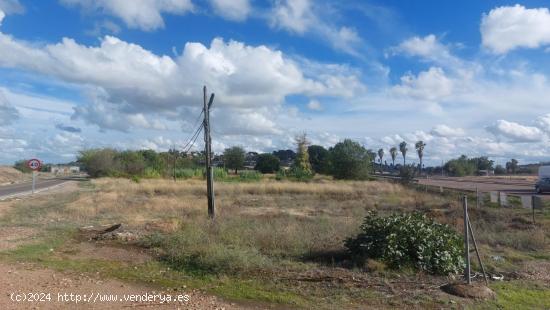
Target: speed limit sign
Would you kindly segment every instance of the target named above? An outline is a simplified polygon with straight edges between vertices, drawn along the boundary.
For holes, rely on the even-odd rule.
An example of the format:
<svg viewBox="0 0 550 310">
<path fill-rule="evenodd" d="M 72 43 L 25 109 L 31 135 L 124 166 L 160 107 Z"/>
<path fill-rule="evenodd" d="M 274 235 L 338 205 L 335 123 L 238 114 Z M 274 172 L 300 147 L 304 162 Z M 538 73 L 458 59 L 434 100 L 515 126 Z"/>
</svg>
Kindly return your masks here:
<svg viewBox="0 0 550 310">
<path fill-rule="evenodd" d="M 40 169 L 42 164 L 41 163 L 38 159 L 30 159 L 27 163 L 28 168 L 29 168 L 34 171 L 36 171 Z"/>
</svg>

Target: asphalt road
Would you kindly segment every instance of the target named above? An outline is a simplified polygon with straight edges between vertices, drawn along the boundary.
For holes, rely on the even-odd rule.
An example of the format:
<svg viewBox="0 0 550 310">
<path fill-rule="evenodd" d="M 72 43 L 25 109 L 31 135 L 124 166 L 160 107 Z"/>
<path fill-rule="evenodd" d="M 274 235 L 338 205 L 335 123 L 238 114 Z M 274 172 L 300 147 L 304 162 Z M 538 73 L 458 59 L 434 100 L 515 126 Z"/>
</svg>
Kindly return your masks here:
<svg viewBox="0 0 550 310">
<path fill-rule="evenodd" d="M 32 182 L 27 182 L 23 183 L 15 184 L 10 185 L 0 186 L 0 197 L 13 195 L 24 192 L 31 191 L 32 187 Z M 57 185 L 68 181 L 65 179 L 36 179 L 35 189 L 38 190 Z"/>
</svg>

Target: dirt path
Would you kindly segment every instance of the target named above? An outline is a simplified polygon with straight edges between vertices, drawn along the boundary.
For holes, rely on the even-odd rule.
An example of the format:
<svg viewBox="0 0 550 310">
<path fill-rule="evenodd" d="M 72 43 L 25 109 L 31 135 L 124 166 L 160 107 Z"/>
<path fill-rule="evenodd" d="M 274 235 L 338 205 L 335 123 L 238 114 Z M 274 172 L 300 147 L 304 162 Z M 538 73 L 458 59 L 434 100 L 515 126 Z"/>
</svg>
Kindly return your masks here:
<svg viewBox="0 0 550 310">
<path fill-rule="evenodd" d="M 44 269 L 37 269 L 25 264 L 17 264 L 9 265 L 5 263 L 0 263 L 0 292 L 0 309 L 121 309 L 131 307 L 161 309 L 244 309 L 240 306 L 221 301 L 215 297 L 206 295 L 198 291 L 161 291 L 134 284 L 129 284 L 114 280 L 104 280 L 84 275 L 66 274 Z M 161 297 L 165 300 L 172 298 L 172 302 L 161 302 Z M 100 301 L 106 299 L 112 299 L 109 301 Z M 174 301 L 177 297 L 181 301 Z M 111 300 L 116 297 L 116 301 Z M 156 298 L 156 302 L 152 300 Z"/>
<path fill-rule="evenodd" d="M 224 301 L 200 291 L 183 288 L 177 291 L 163 291 L 155 288 L 133 283 L 127 283 L 112 279 L 101 279 L 97 274 L 80 274 L 72 272 L 60 272 L 42 268 L 29 264 L 0 261 L 0 309 L 123 309 L 131 307 L 161 309 L 253 309 L 244 306 Z M 22 227 L 0 227 L 0 252 L 14 249 L 18 246 L 32 241 L 38 231 L 32 228 Z M 110 259 L 118 255 L 122 257 L 132 255 L 135 259 L 135 253 L 118 253 L 124 249 L 104 248 L 98 248 L 88 244 L 76 245 L 77 252 L 82 256 L 99 259 L 108 254 Z M 46 195 L 56 192 L 77 190 L 76 183 L 70 183 L 48 193 L 42 193 L 34 197 L 28 197 L 22 199 L 37 199 L 42 195 Z M 17 200 L 0 202 L 0 217 L 10 209 Z"/>
</svg>

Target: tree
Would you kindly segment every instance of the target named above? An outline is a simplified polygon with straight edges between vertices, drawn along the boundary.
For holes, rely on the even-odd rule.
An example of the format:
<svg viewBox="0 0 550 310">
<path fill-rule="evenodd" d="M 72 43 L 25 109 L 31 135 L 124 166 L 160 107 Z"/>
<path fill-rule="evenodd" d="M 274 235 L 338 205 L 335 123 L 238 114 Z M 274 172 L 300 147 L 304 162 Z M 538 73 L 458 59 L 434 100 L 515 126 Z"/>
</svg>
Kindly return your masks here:
<svg viewBox="0 0 550 310">
<path fill-rule="evenodd" d="M 506 170 L 503 166 L 499 164 L 499 165 L 496 166 L 494 170 L 495 175 L 502 175 L 506 174 Z"/>
<path fill-rule="evenodd" d="M 296 157 L 296 153 L 292 150 L 278 150 L 273 152 L 273 155 L 279 158 L 280 161 L 290 161 L 295 159 Z"/>
<path fill-rule="evenodd" d="M 397 149 L 396 147 L 392 147 L 391 149 L 390 147 L 390 153 L 392 160 L 392 167 L 396 166 L 395 165 L 395 160 L 397 156 Z"/>
<path fill-rule="evenodd" d="M 309 142 L 305 133 L 295 137 L 296 144 L 297 146 L 297 150 L 296 159 L 294 163 L 294 168 L 299 169 L 303 173 L 308 174 L 312 173 L 310 161 L 309 162 L 308 146 Z"/>
<path fill-rule="evenodd" d="M 368 179 L 370 167 L 373 158 L 365 148 L 358 143 L 346 138 L 343 142 L 339 142 L 329 150 L 329 156 L 331 164 L 331 174 L 337 179 Z"/>
<path fill-rule="evenodd" d="M 327 173 L 329 170 L 329 152 L 322 146 L 316 145 L 312 145 L 308 147 L 309 160 L 312 168 L 314 172 L 319 173 Z"/>
<path fill-rule="evenodd" d="M 77 161 L 83 165 L 84 170 L 86 170 L 91 177 L 95 177 L 108 176 L 119 170 L 119 168 L 115 160 L 115 155 L 117 155 L 117 151 L 112 149 L 92 149 L 88 150 L 80 151 Z"/>
<path fill-rule="evenodd" d="M 262 173 L 272 173 L 278 171 L 280 167 L 280 162 L 279 158 L 272 154 L 267 153 L 258 155 L 255 167 L 254 169 L 259 171 Z"/>
<path fill-rule="evenodd" d="M 419 159 L 420 164 L 419 168 L 420 167 L 419 171 L 422 172 L 422 163 L 424 151 L 424 149 L 426 145 L 421 139 L 420 141 L 416 142 L 415 146 Z"/>
<path fill-rule="evenodd" d="M 233 146 L 233 147 L 226 149 L 225 150 L 223 156 L 224 161 L 226 168 L 231 169 L 235 171 L 235 175 L 236 173 L 237 175 L 238 169 L 243 169 L 245 160 L 245 150 L 241 147 L 237 146 Z"/>
<path fill-rule="evenodd" d="M 380 148 L 377 153 L 378 153 L 378 155 L 380 163 L 380 170 L 382 173 L 382 162 L 384 154 L 384 150 L 381 148 Z"/>
<path fill-rule="evenodd" d="M 510 164 L 510 168 L 513 174 L 515 174 L 517 170 L 518 166 L 518 161 L 515 159 L 511 159 Z"/>
<path fill-rule="evenodd" d="M 400 151 L 403 157 L 403 165 L 407 164 L 406 163 L 406 154 L 408 150 L 407 147 L 407 143 L 404 141 L 400 143 L 399 146 Z"/>
</svg>

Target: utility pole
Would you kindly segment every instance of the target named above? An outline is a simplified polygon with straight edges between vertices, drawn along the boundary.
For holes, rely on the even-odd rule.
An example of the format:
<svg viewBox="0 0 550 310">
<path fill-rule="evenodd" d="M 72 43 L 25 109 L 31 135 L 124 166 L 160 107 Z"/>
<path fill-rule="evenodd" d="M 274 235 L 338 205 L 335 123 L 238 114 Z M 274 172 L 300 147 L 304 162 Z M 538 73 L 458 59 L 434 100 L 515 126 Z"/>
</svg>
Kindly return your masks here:
<svg viewBox="0 0 550 310">
<path fill-rule="evenodd" d="M 206 173 L 207 185 L 208 207 L 208 213 L 209 217 L 213 219 L 215 216 L 215 205 L 214 192 L 213 175 L 212 162 L 211 141 L 209 115 L 210 108 L 213 102 L 214 94 L 211 94 L 209 101 L 207 103 L 207 89 L 205 85 L 203 88 L 203 100 L 204 106 L 203 110 L 204 114 L 204 119 L 203 123 L 204 127 L 205 153 L 205 159 Z"/>
</svg>

